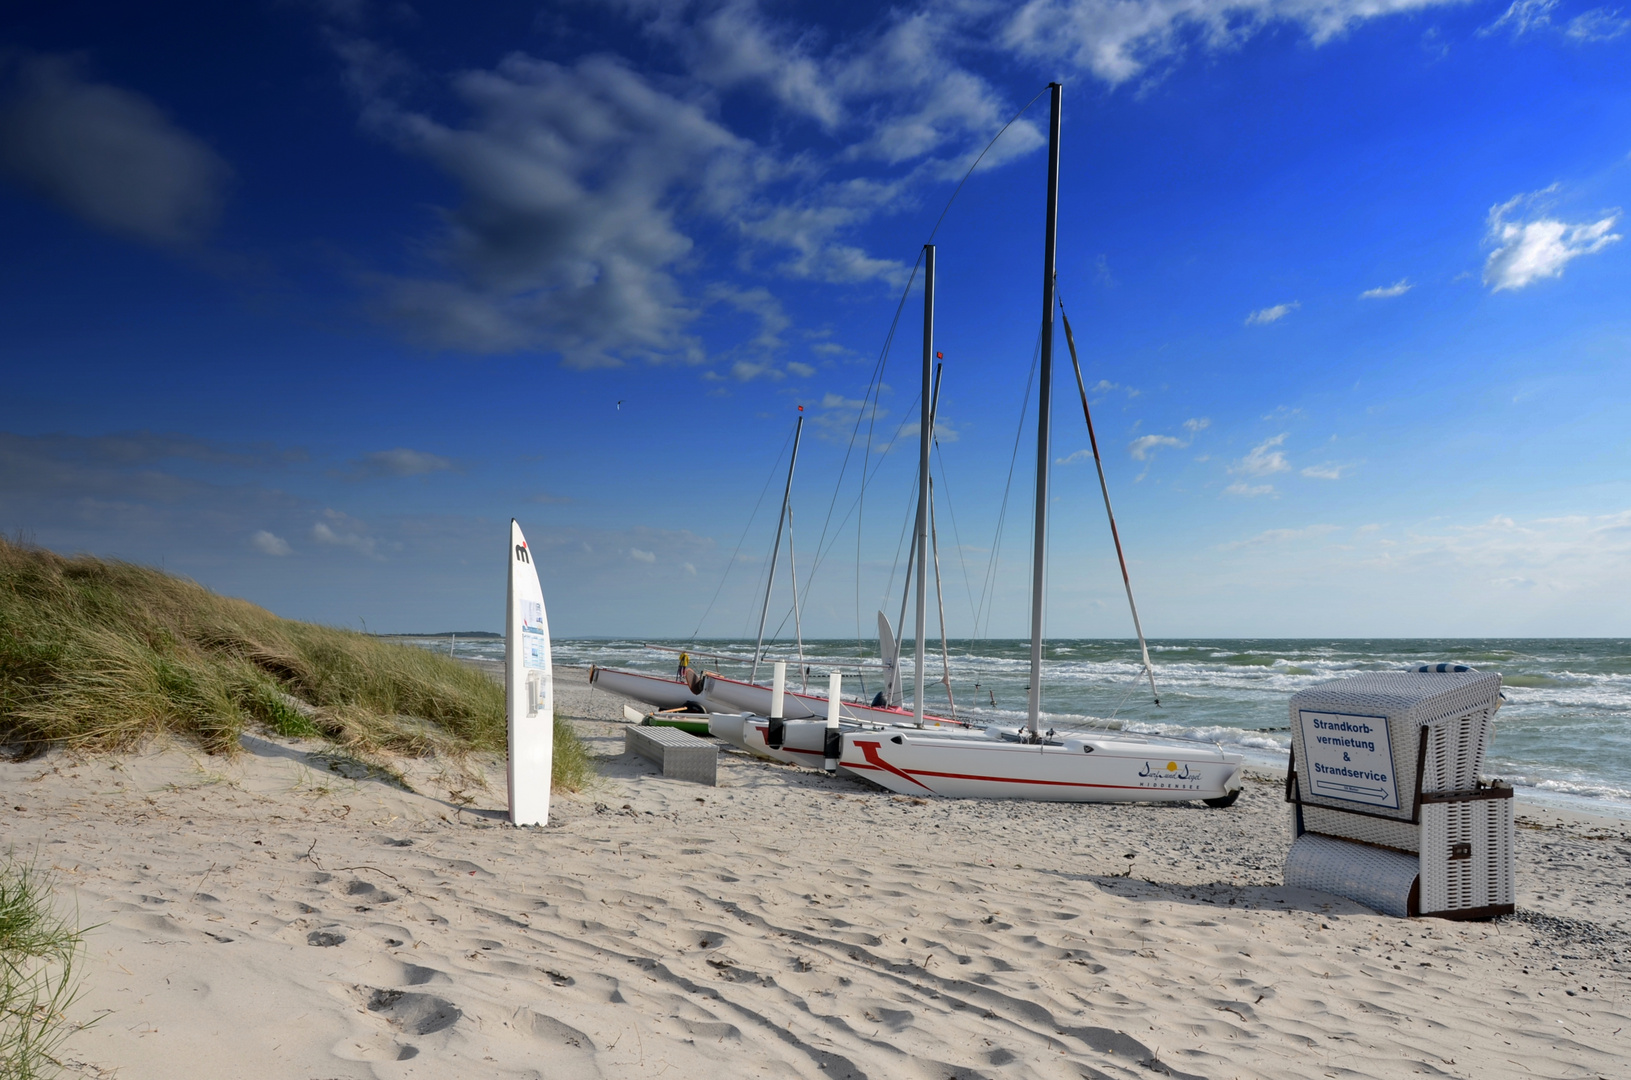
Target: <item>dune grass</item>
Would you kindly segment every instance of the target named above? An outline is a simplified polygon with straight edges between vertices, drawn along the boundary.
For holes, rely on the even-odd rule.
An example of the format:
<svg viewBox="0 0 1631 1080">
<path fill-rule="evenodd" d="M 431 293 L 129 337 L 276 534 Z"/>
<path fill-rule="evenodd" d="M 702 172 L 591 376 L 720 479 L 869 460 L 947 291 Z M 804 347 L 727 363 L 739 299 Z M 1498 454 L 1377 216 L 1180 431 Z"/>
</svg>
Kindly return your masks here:
<svg viewBox="0 0 1631 1080">
<path fill-rule="evenodd" d="M 242 733 L 256 726 L 287 736 L 321 736 L 354 753 L 462 756 L 471 752 L 504 752 L 507 730 L 502 689 L 481 671 L 441 655 L 356 632 L 284 619 L 245 601 L 217 595 L 196 584 L 148 567 L 84 556 L 69 558 L 39 548 L 0 539 L 0 741 L 34 753 L 55 745 L 94 751 L 126 750 L 162 733 L 195 741 L 210 753 L 235 753 Z M 555 784 L 574 791 L 588 781 L 587 761 L 569 724 L 557 722 Z"/>
<path fill-rule="evenodd" d="M 553 729 L 552 786 L 573 792 L 585 790 L 592 782 L 597 774 L 593 760 L 586 743 L 579 739 L 573 727 L 557 712 L 554 717 Z"/>
<path fill-rule="evenodd" d="M 73 1028 L 67 1014 L 78 994 L 78 963 L 82 950 L 82 933 L 68 920 L 53 913 L 51 879 L 33 866 L 7 858 L 0 866 L 0 1080 L 39 1080 L 59 1074 L 60 1066 L 52 1054 Z"/>
</svg>

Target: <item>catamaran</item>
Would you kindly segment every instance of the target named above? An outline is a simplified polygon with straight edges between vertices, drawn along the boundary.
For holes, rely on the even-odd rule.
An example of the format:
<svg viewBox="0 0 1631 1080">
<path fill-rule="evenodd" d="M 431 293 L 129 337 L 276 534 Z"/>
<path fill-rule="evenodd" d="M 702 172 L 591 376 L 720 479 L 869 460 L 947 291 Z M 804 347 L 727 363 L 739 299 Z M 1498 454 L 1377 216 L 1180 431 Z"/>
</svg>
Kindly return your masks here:
<svg viewBox="0 0 1631 1080">
<path fill-rule="evenodd" d="M 1057 217 L 1062 86 L 1052 83 L 1044 252 L 1043 312 L 1039 364 L 1039 417 L 1032 569 L 1030 679 L 1026 727 L 1015 730 L 993 726 L 978 734 L 899 728 L 877 731 L 852 730 L 835 733 L 840 749 L 835 764 L 901 794 L 1093 802 L 1201 800 L 1217 808 L 1231 805 L 1239 795 L 1243 755 L 1205 744 L 1128 738 L 1094 731 L 1042 732 L 1040 720 L 1050 441 L 1052 357 L 1056 279 Z M 934 247 L 926 244 L 925 315 L 923 358 L 925 393 L 921 427 L 916 625 L 917 661 L 914 714 L 920 724 L 924 694 L 925 530 L 931 420 L 928 389 L 932 359 Z M 1085 415 L 1087 399 L 1078 361 L 1077 376 Z M 1132 606 L 1141 647 L 1145 643 Z M 1107 485 L 1104 490 L 1107 513 L 1110 508 Z"/>
<path fill-rule="evenodd" d="M 702 703 L 702 680 L 700 674 L 694 679 L 669 678 L 643 673 L 601 667 L 591 666 L 589 679 L 591 686 L 639 701 L 659 710 L 680 709 L 690 706 L 705 708 Z"/>
</svg>

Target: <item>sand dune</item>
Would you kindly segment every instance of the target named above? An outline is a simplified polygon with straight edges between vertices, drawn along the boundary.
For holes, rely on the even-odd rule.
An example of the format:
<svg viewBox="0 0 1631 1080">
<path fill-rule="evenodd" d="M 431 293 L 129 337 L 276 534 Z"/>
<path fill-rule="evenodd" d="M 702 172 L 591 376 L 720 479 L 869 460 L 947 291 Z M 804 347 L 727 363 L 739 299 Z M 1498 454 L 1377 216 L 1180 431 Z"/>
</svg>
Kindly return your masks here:
<svg viewBox="0 0 1631 1080">
<path fill-rule="evenodd" d="M 727 753 L 717 789 L 663 779 L 646 762 L 620 757 L 619 701 L 589 692 L 580 674 L 561 672 L 560 704 L 608 760 L 596 791 L 556 799 L 550 828 L 518 831 L 501 824 L 502 771 L 486 762 L 487 787 L 434 764 L 406 763 L 410 792 L 301 745 L 253 739 L 233 762 L 167 747 L 120 758 L 49 757 L 0 767 L 8 845 L 51 866 L 91 932 L 81 1017 L 100 1019 L 69 1042 L 68 1062 L 87 1076 L 368 1077 L 1151 1077 L 1625 1077 L 1631 1041 L 1631 938 L 1626 885 L 1631 849 L 1626 823 L 1523 812 L 1519 917 L 1489 924 L 1387 919 L 1347 901 L 1278 885 L 1289 832 L 1276 780 L 1256 778 L 1233 809 L 925 801 Z"/>
</svg>

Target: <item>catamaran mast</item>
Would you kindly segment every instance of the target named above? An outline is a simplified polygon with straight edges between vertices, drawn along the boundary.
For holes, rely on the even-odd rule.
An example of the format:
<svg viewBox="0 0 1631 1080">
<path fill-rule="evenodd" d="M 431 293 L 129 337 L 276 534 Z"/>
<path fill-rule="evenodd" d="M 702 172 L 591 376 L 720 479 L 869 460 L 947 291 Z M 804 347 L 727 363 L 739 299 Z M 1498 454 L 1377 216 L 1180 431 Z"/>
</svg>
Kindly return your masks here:
<svg viewBox="0 0 1631 1080">
<path fill-rule="evenodd" d="M 1043 300 L 1044 314 L 1041 331 L 1039 377 L 1039 408 L 1032 580 L 1030 681 L 1027 711 L 1028 730 L 1033 738 L 1039 736 L 1047 527 L 1053 327 L 1054 323 L 1056 247 L 1062 84 L 1050 83 L 1051 99 L 1046 210 L 1045 215 L 1045 258 Z"/>
<path fill-rule="evenodd" d="M 895 642 L 896 663 L 889 676 L 886 686 L 887 703 L 891 706 L 898 705 L 901 699 L 902 676 L 899 664 L 899 652 L 904 639 L 906 609 L 913 596 L 913 569 L 916 564 L 917 546 L 915 542 L 908 547 L 908 562 L 905 574 L 899 617 L 896 624 L 900 629 L 901 636 Z M 930 422 L 931 440 L 937 419 L 937 408 L 941 365 L 937 364 L 930 410 Z M 919 517 L 914 525 L 913 540 L 924 527 L 921 515 L 922 505 L 920 502 Z M 930 505 L 932 515 L 932 491 Z"/>
<path fill-rule="evenodd" d="M 920 450 L 917 525 L 914 541 L 916 556 L 915 661 L 913 722 L 921 728 L 924 714 L 927 564 L 927 532 L 933 399 L 932 390 L 935 263 L 935 245 L 925 245 L 924 324 L 922 342 L 922 382 L 920 424 Z"/>
<path fill-rule="evenodd" d="M 762 655 L 763 633 L 775 577 L 783 526 L 788 517 L 791 485 L 793 480 L 802 428 L 802 411 L 797 420 L 788 475 L 772 553 L 771 563 L 759 622 L 753 662 L 749 682 L 756 682 L 757 671 Z"/>
</svg>

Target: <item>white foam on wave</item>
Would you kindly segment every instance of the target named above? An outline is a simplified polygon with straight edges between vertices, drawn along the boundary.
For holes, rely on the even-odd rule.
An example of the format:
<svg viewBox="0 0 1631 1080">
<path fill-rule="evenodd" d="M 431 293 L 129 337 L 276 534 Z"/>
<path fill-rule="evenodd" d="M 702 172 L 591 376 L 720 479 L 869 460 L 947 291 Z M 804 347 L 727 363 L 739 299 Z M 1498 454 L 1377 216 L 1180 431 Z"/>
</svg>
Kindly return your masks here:
<svg viewBox="0 0 1631 1080">
<path fill-rule="evenodd" d="M 1270 733 L 1225 726 L 1188 727 L 1139 723 L 1130 723 L 1125 726 L 1127 731 L 1161 736 L 1180 740 L 1222 744 L 1270 752 L 1277 755 L 1289 755 L 1289 736 L 1280 736 Z"/>
<path fill-rule="evenodd" d="M 1531 789 L 1535 791 L 1583 798 L 1613 800 L 1631 804 L 1631 789 L 1624 788 L 1583 779 L 1538 778 L 1521 776 L 1503 777 L 1515 787 Z"/>
</svg>

